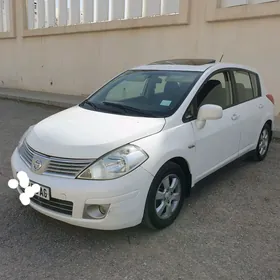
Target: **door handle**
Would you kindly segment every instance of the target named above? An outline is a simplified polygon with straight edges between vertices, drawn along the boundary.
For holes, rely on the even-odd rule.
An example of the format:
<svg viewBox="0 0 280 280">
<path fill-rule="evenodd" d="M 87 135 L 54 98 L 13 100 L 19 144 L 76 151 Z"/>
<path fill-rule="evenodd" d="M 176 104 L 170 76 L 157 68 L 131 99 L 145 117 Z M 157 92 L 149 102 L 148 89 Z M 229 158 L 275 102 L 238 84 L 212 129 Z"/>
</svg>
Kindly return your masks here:
<svg viewBox="0 0 280 280">
<path fill-rule="evenodd" d="M 261 109 L 265 106 L 263 104 L 259 104 L 258 108 L 259 106 L 259 109 Z"/>
<path fill-rule="evenodd" d="M 233 114 L 231 118 L 233 121 L 237 120 L 239 117 L 239 115 L 235 114 Z"/>
</svg>

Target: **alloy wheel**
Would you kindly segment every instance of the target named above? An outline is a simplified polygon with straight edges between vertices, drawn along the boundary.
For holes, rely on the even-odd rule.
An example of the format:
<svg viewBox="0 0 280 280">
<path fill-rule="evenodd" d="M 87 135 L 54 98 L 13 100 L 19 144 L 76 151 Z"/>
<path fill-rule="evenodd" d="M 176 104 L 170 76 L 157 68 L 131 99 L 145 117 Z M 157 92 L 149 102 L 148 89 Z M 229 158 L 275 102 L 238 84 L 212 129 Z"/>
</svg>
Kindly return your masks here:
<svg viewBox="0 0 280 280">
<path fill-rule="evenodd" d="M 170 218 L 177 208 L 181 199 L 182 192 L 182 188 L 180 180 L 178 176 L 174 174 L 170 174 L 163 179 L 158 187 L 155 199 L 155 208 L 157 216 L 161 219 L 166 219 Z"/>
<path fill-rule="evenodd" d="M 269 133 L 267 129 L 264 129 L 261 134 L 260 136 L 259 145 L 259 153 L 262 157 L 265 154 L 268 148 L 269 144 Z"/>
</svg>

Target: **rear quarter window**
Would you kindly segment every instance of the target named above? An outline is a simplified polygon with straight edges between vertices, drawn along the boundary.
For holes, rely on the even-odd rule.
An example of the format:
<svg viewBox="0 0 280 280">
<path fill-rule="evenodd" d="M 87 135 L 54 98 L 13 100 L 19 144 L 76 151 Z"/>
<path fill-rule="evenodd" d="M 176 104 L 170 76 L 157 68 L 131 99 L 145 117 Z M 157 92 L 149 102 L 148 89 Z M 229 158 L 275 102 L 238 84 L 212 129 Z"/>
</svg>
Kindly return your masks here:
<svg viewBox="0 0 280 280">
<path fill-rule="evenodd" d="M 242 70 L 237 70 L 233 71 L 235 81 L 236 91 L 236 92 L 238 103 L 242 103 L 251 100 L 255 98 L 254 93 L 251 77 L 249 73 L 249 72 Z"/>
<path fill-rule="evenodd" d="M 261 91 L 260 80 L 258 75 L 254 73 L 250 73 L 250 76 L 252 84 L 254 95 L 255 98 L 261 96 Z"/>
</svg>

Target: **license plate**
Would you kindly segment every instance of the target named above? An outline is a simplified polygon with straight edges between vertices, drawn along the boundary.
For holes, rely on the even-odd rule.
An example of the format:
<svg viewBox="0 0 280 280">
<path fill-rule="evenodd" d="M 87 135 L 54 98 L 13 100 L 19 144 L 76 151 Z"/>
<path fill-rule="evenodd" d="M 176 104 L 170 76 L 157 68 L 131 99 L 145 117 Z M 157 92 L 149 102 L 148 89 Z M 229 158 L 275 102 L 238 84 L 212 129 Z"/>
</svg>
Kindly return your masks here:
<svg viewBox="0 0 280 280">
<path fill-rule="evenodd" d="M 40 190 L 39 193 L 35 194 L 37 196 L 42 198 L 46 200 L 50 200 L 50 188 L 44 186 L 40 186 Z"/>
</svg>

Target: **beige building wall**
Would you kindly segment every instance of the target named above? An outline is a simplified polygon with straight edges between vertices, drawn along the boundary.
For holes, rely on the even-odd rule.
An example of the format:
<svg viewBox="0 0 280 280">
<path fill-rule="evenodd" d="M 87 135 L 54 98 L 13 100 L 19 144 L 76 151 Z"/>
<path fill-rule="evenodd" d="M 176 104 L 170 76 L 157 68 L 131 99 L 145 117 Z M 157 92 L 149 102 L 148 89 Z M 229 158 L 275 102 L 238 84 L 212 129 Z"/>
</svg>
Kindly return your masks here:
<svg viewBox="0 0 280 280">
<path fill-rule="evenodd" d="M 162 59 L 179 58 L 212 58 L 219 59 L 224 54 L 223 61 L 250 65 L 258 69 L 264 77 L 268 92 L 274 95 L 276 103 L 276 114 L 280 113 L 280 91 L 279 87 L 280 73 L 280 2 L 227 8 L 217 8 L 217 0 L 181 0 L 180 16 L 167 16 L 154 19 L 131 20 L 119 22 L 86 24 L 77 26 L 57 27 L 35 30 L 26 30 L 26 24 L 25 9 L 23 0 L 12 1 L 11 10 L 14 14 L 11 31 L 5 34 L 0 34 L 0 86 L 4 87 L 69 94 L 88 95 L 113 76 L 130 67 Z"/>
</svg>

